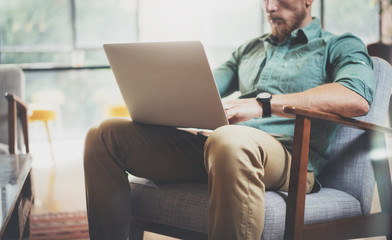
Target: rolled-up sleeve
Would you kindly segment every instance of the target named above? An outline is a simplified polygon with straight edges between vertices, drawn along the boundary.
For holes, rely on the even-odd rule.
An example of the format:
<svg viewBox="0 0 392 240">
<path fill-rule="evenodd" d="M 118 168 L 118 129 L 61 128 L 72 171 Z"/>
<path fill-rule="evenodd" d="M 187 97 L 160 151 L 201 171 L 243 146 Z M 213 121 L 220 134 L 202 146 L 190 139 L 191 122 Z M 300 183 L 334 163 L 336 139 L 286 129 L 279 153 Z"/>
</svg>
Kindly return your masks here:
<svg viewBox="0 0 392 240">
<path fill-rule="evenodd" d="M 329 60 L 331 71 L 329 71 L 332 76 L 332 81 L 340 84 L 359 94 L 368 101 L 369 105 L 372 104 L 375 86 L 375 82 L 373 68 L 373 63 L 367 52 L 365 44 L 358 38 L 350 34 L 344 34 L 333 39 L 330 43 L 329 52 L 330 59 Z"/>
</svg>

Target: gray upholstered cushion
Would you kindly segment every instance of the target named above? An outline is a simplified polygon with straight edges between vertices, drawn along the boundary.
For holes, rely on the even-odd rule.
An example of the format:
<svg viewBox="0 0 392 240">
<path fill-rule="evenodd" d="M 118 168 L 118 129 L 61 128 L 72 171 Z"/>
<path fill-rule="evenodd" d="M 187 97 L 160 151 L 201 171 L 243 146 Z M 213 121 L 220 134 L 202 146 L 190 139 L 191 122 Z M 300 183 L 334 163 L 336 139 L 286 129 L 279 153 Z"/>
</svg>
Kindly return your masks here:
<svg viewBox="0 0 392 240">
<path fill-rule="evenodd" d="M 9 154 L 9 146 L 6 144 L 0 143 L 0 154 Z"/>
<path fill-rule="evenodd" d="M 132 215 L 138 218 L 183 228 L 200 232 L 207 233 L 207 220 L 208 202 L 209 198 L 207 185 L 203 184 L 168 184 L 162 185 L 157 188 L 140 184 L 131 183 L 132 207 Z M 346 193 L 335 189 L 323 188 L 320 192 L 308 195 L 306 198 L 305 223 L 313 223 L 360 215 L 362 213 L 360 205 L 357 199 Z M 283 239 L 286 210 L 286 204 L 285 199 L 287 193 L 274 192 L 268 191 L 266 194 L 266 200 L 265 227 L 263 233 L 262 239 Z"/>
<path fill-rule="evenodd" d="M 363 213 L 367 215 L 370 211 L 374 187 L 374 177 L 369 155 L 367 153 L 372 145 L 374 138 L 370 138 L 362 133 L 364 131 L 346 127 L 340 127 L 335 140 L 332 146 L 330 162 L 324 171 L 320 174 L 319 179 L 323 186 L 332 188 L 342 190 L 352 195 L 360 201 Z M 357 119 L 374 123 L 385 125 L 391 93 L 392 83 L 392 70 L 389 63 L 379 58 L 373 57 L 374 68 L 376 83 L 377 84 L 373 103 L 370 112 L 365 116 L 357 118 Z"/>
<path fill-rule="evenodd" d="M 8 66 L 0 65 L 0 143 L 8 144 L 8 108 L 7 102 L 5 98 L 5 93 L 10 92 L 15 94 L 20 98 L 24 99 L 25 81 L 24 74 L 21 68 L 17 66 Z M 18 146 L 22 146 L 21 134 L 19 134 L 18 142 Z M 20 133 L 22 131 L 17 131 Z"/>
</svg>

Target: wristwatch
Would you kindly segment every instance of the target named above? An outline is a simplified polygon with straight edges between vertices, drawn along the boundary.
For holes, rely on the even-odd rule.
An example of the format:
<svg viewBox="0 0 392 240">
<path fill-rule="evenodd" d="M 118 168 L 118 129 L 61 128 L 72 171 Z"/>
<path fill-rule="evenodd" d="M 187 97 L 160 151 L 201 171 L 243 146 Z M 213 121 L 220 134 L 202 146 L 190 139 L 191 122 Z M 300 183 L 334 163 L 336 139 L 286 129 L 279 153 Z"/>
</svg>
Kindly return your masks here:
<svg viewBox="0 0 392 240">
<path fill-rule="evenodd" d="M 266 92 L 262 92 L 257 95 L 256 100 L 262 105 L 263 113 L 262 117 L 264 118 L 271 117 L 271 102 L 272 96 L 270 93 Z"/>
</svg>

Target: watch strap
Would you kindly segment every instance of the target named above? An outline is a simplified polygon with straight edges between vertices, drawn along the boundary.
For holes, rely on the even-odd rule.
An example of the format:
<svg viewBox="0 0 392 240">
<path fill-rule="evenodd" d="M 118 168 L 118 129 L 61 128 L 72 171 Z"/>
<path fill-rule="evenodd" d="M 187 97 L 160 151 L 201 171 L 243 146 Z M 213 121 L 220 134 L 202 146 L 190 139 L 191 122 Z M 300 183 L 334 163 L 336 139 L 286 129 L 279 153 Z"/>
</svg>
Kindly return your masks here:
<svg viewBox="0 0 392 240">
<path fill-rule="evenodd" d="M 267 92 L 264 92 L 257 95 L 256 100 L 262 105 L 263 113 L 262 117 L 264 118 L 271 117 L 272 113 L 271 106 L 271 100 L 272 96 L 271 94 Z"/>
<path fill-rule="evenodd" d="M 264 118 L 271 117 L 271 107 L 270 100 L 264 100 L 266 101 L 261 101 L 262 105 L 263 113 L 262 117 Z"/>
</svg>

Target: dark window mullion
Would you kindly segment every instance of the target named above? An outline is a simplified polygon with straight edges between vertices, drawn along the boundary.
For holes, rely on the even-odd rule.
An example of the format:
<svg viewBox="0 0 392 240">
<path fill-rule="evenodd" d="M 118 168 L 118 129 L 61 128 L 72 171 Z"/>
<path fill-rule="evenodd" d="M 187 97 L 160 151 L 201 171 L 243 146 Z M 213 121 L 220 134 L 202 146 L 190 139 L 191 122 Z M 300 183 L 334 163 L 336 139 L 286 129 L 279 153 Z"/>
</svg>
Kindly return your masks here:
<svg viewBox="0 0 392 240">
<path fill-rule="evenodd" d="M 71 25 L 72 43 L 72 47 L 74 51 L 77 48 L 76 43 L 76 7 L 75 0 L 68 0 L 70 1 L 70 5 L 71 21 Z"/>
<path fill-rule="evenodd" d="M 320 5 L 321 5 L 320 8 L 320 19 L 322 27 L 324 27 L 324 0 L 321 0 Z"/>
</svg>

